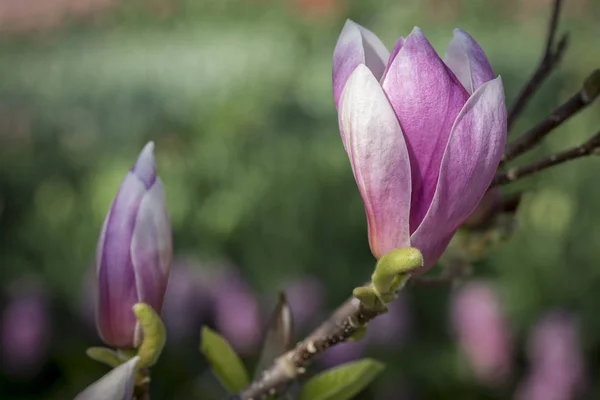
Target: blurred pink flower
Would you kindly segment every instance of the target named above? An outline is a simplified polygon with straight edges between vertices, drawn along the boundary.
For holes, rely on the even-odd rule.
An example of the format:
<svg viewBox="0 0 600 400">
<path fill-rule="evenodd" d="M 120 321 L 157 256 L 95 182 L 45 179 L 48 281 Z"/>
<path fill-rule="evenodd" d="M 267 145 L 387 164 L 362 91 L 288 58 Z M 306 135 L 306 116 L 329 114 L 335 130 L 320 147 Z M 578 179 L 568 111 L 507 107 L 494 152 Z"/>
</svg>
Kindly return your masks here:
<svg viewBox="0 0 600 400">
<path fill-rule="evenodd" d="M 250 288 L 243 280 L 238 271 L 228 267 L 214 279 L 209 288 L 214 302 L 215 324 L 217 329 L 231 344 L 239 353 L 250 354 L 256 351 L 260 341 L 263 329 L 259 304 L 257 298 Z"/>
<path fill-rule="evenodd" d="M 174 261 L 171 272 L 161 315 L 166 327 L 168 336 L 171 343 L 176 343 L 189 338 L 197 339 L 202 325 L 208 321 L 211 314 L 212 300 L 208 291 L 209 279 L 201 265 L 192 259 L 179 259 Z"/>
<path fill-rule="evenodd" d="M 292 312 L 294 327 L 294 331 L 301 331 L 312 328 L 311 324 L 316 322 L 318 316 L 322 311 L 325 304 L 325 290 L 322 283 L 318 278 L 310 276 L 297 280 L 288 286 L 285 293 Z"/>
<path fill-rule="evenodd" d="M 6 373 L 16 378 L 27 379 L 38 373 L 46 360 L 51 329 L 51 321 L 48 315 L 47 299 L 39 282 L 26 279 L 17 281 L 10 286 L 8 303 L 2 313 L 0 332 L 1 338 L 2 364 Z"/>
<path fill-rule="evenodd" d="M 500 300 L 493 286 L 485 282 L 469 282 L 454 293 L 451 303 L 451 323 L 460 346 L 471 366 L 476 378 L 480 383 L 491 386 L 498 386 L 506 383 L 511 373 L 511 357 L 512 343 L 510 329 L 504 315 Z"/>
<path fill-rule="evenodd" d="M 51 28 L 58 26 L 68 17 L 80 17 L 92 15 L 105 9 L 117 3 L 119 0 L 0 0 L 0 25 L 2 30 L 9 31 L 16 31 L 37 30 Z"/>
<path fill-rule="evenodd" d="M 349 362 L 356 360 L 362 357 L 365 353 L 367 346 L 366 340 L 359 340 L 357 341 L 352 341 L 339 344 L 330 348 L 318 357 L 319 363 L 327 369 Z"/>
<path fill-rule="evenodd" d="M 579 331 L 576 319 L 571 315 L 563 311 L 553 311 L 540 319 L 530 335 L 528 346 L 528 354 L 531 366 L 531 372 L 521 384 L 517 392 L 516 400 L 568 400 L 581 398 L 585 384 L 584 373 L 585 369 L 579 339 Z"/>
<path fill-rule="evenodd" d="M 406 294 L 402 291 L 398 293 L 398 298 L 388 305 L 388 313 L 378 317 L 368 324 L 367 333 L 364 339 L 369 345 L 392 346 L 397 347 L 403 345 L 408 338 L 411 327 L 411 317 L 410 308 Z"/>
</svg>

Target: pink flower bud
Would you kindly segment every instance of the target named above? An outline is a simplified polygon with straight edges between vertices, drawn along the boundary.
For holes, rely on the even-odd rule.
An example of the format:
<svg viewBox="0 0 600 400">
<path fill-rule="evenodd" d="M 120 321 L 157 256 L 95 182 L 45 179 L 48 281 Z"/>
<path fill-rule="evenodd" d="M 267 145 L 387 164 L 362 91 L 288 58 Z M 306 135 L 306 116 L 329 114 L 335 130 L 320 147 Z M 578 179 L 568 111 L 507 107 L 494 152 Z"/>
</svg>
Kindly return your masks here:
<svg viewBox="0 0 600 400">
<path fill-rule="evenodd" d="M 105 343 L 116 348 L 129 348 L 134 346 L 140 338 L 140 330 L 136 329 L 137 321 L 132 311 L 132 306 L 139 302 L 147 303 L 160 313 L 169 275 L 172 255 L 172 243 L 170 223 L 166 210 L 165 199 L 162 182 L 156 175 L 153 151 L 155 145 L 151 142 L 144 147 L 135 164 L 123 181 L 105 219 L 97 247 L 96 260 L 96 270 L 98 282 L 98 297 L 96 315 L 98 332 Z"/>
<path fill-rule="evenodd" d="M 506 113 L 502 81 L 494 75 L 483 51 L 471 37 L 461 30 L 455 30 L 443 61 L 436 53 L 420 29 L 416 27 L 406 39 L 400 38 L 390 54 L 375 34 L 351 21 L 347 21 L 338 41 L 333 58 L 333 94 L 339 117 L 340 131 L 365 208 L 369 230 L 369 240 L 372 253 L 377 258 L 396 248 L 412 246 L 421 250 L 425 261 L 421 273 L 433 266 L 462 222 L 471 214 L 488 188 L 499 164 L 506 138 Z"/>
<path fill-rule="evenodd" d="M 471 282 L 460 288 L 453 296 L 451 306 L 451 322 L 460 346 L 471 365 L 473 371 L 477 380 L 484 384 L 492 386 L 502 385 L 508 380 L 511 369 L 511 352 L 512 348 L 510 330 L 506 321 L 499 298 L 493 287 L 483 282 Z"/>
</svg>

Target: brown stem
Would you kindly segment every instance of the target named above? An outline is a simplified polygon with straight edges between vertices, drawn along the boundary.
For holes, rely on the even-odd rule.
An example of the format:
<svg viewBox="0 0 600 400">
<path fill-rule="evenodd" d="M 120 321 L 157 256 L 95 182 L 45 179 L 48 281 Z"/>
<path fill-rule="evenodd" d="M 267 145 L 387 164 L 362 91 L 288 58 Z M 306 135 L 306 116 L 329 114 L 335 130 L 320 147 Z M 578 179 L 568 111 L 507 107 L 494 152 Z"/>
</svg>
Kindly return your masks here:
<svg viewBox="0 0 600 400">
<path fill-rule="evenodd" d="M 552 15 L 548 29 L 545 52 L 543 57 L 540 61 L 536 70 L 532 76 L 521 90 L 508 114 L 508 129 L 510 129 L 515 121 L 524 109 L 533 95 L 558 64 L 566 48 L 568 40 L 568 35 L 563 35 L 555 47 L 555 40 L 562 0 L 555 0 L 554 3 Z"/>
<path fill-rule="evenodd" d="M 600 70 L 595 70 L 587 77 L 581 90 L 573 96 L 566 102 L 553 111 L 549 116 L 536 126 L 526 132 L 507 146 L 502 159 L 502 163 L 508 162 L 532 148 L 550 132 L 558 126 L 589 105 L 594 101 L 600 92 Z"/>
<path fill-rule="evenodd" d="M 306 372 L 305 368 L 314 357 L 336 344 L 345 342 L 355 333 L 368 322 L 380 314 L 380 312 L 371 311 L 363 308 L 358 300 L 354 298 L 350 298 L 339 307 L 329 319 L 322 324 L 309 336 L 304 340 L 296 345 L 296 347 L 277 359 L 275 363 L 261 374 L 248 388 L 230 399 L 251 400 L 262 400 L 279 393 L 286 388 L 289 383 L 301 376 Z"/>
<path fill-rule="evenodd" d="M 492 183 L 492 186 L 510 183 L 525 176 L 530 175 L 559 164 L 572 160 L 594 154 L 600 147 L 600 131 L 593 136 L 593 137 L 583 144 L 559 153 L 554 154 L 542 160 L 527 165 L 510 168 L 505 171 L 497 173 Z"/>
<path fill-rule="evenodd" d="M 138 384 L 134 387 L 134 391 L 133 400 L 150 400 L 150 395 L 149 391 L 150 387 L 150 379 L 149 381 L 150 374 L 149 369 L 145 368 L 145 369 L 139 371 L 140 376 L 148 379 L 143 379 L 143 383 Z"/>
</svg>

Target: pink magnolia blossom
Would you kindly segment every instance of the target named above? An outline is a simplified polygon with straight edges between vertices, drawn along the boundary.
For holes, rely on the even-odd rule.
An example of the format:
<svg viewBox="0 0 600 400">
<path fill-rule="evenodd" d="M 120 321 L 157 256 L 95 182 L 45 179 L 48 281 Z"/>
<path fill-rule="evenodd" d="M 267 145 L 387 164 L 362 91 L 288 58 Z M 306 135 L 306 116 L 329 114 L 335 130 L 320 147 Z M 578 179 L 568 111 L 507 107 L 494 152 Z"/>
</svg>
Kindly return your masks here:
<svg viewBox="0 0 600 400">
<path fill-rule="evenodd" d="M 420 29 L 416 27 L 407 38 L 399 38 L 390 54 L 374 33 L 351 21 L 346 21 L 333 55 L 333 94 L 338 113 L 341 137 L 364 203 L 369 229 L 369 240 L 372 253 L 377 258 L 396 248 L 411 246 L 418 248 L 424 256 L 425 264 L 418 272 L 423 272 L 433 266 L 462 222 L 471 214 L 488 188 L 499 164 L 506 138 L 506 113 L 502 80 L 494 76 L 485 54 L 472 37 L 460 30 L 455 30 L 443 60 L 436 53 Z"/>
</svg>

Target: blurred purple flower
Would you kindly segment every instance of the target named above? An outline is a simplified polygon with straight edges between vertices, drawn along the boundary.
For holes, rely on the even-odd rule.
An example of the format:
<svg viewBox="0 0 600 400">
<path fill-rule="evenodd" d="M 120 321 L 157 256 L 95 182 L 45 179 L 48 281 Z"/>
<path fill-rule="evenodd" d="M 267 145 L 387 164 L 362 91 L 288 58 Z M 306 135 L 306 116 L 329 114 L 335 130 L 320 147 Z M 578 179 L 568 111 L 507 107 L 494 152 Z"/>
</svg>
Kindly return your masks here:
<svg viewBox="0 0 600 400">
<path fill-rule="evenodd" d="M 48 314 L 47 299 L 39 283 L 35 281 L 24 280 L 15 282 L 10 288 L 8 303 L 2 313 L 0 332 L 1 337 L 2 363 L 4 369 L 7 374 L 20 379 L 25 379 L 31 377 L 39 372 L 47 356 L 49 337 L 51 333 L 51 321 Z"/>
<path fill-rule="evenodd" d="M 215 323 L 217 329 L 231 344 L 238 352 L 248 354 L 256 351 L 260 341 L 263 328 L 259 304 L 257 298 L 236 270 L 228 268 L 218 275 L 211 284 L 210 291 L 214 301 Z"/>
<path fill-rule="evenodd" d="M 156 174 L 154 158 L 154 145 L 151 141 L 145 146 L 134 165 L 123 181 L 110 207 L 103 225 L 97 248 L 96 259 L 96 268 L 98 280 L 97 327 L 100 335 L 105 343 L 116 348 L 132 348 L 140 338 L 140 331 L 137 327 L 137 321 L 132 311 L 132 306 L 139 302 L 147 303 L 160 313 L 168 279 L 172 255 L 171 227 L 166 210 L 165 198 L 162 183 Z"/>
<path fill-rule="evenodd" d="M 520 400 L 568 400 L 581 398 L 585 385 L 585 368 L 579 338 L 579 330 L 577 322 L 573 315 L 563 311 L 555 311 L 549 313 L 539 320 L 530 336 L 528 346 L 528 355 L 530 360 L 531 372 L 520 385 L 516 398 Z"/>
<path fill-rule="evenodd" d="M 476 378 L 483 384 L 494 386 L 505 384 L 510 377 L 511 369 L 512 342 L 510 329 L 504 315 L 500 299 L 493 286 L 483 281 L 467 283 L 454 293 L 451 303 L 451 320 L 452 326 L 461 348 L 470 363 Z"/>
<path fill-rule="evenodd" d="M 364 339 L 370 344 L 382 346 L 392 346 L 397 347 L 402 345 L 407 339 L 409 335 L 411 327 L 411 314 L 408 299 L 403 291 L 398 293 L 398 298 L 388 305 L 388 313 L 378 317 L 368 324 L 367 333 Z"/>
<path fill-rule="evenodd" d="M 210 283 L 206 281 L 208 276 L 202 276 L 201 266 L 189 259 L 174 260 L 163 305 L 163 317 L 170 343 L 176 343 L 192 337 L 196 340 L 202 326 L 209 319 L 211 312 L 212 300 L 209 294 L 208 287 Z"/>
<path fill-rule="evenodd" d="M 422 252 L 426 264 L 417 272 L 424 272 L 435 264 L 458 228 L 475 208 L 488 188 L 500 161 L 506 137 L 506 113 L 502 80 L 495 77 L 484 52 L 474 39 L 463 31 L 456 29 L 443 61 L 436 53 L 421 30 L 416 27 L 406 39 L 400 37 L 390 54 L 375 34 L 348 19 L 340 35 L 333 56 L 333 93 L 339 119 L 340 131 L 366 211 L 371 251 L 377 259 L 395 248 L 416 247 Z"/>
<path fill-rule="evenodd" d="M 294 327 L 295 330 L 302 330 L 312 328 L 308 325 L 315 321 L 324 306 L 325 300 L 325 290 L 321 282 L 318 278 L 310 276 L 296 281 L 287 287 L 285 291 L 286 296 L 292 312 Z"/>
<path fill-rule="evenodd" d="M 367 346 L 366 340 L 351 341 L 339 344 L 330 348 L 318 357 L 319 362 L 327 369 L 361 358 L 365 353 Z"/>
</svg>

